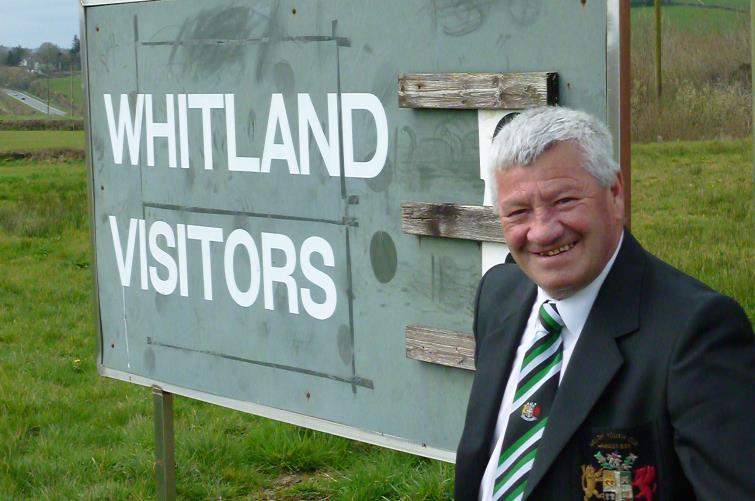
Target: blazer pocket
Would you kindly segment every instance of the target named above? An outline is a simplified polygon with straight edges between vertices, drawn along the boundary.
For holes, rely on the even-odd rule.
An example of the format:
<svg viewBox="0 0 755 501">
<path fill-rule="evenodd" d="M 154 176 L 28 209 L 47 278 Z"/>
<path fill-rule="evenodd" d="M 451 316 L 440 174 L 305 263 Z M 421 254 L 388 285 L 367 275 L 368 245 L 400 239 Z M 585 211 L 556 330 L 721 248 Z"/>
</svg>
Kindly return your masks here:
<svg viewBox="0 0 755 501">
<path fill-rule="evenodd" d="M 661 496 L 658 487 L 660 483 L 658 476 L 659 470 L 655 429 L 651 421 L 637 426 L 588 428 L 581 434 L 579 448 L 579 472 L 574 472 L 580 476 L 583 500 L 598 499 L 605 501 L 645 500 L 651 501 Z"/>
</svg>

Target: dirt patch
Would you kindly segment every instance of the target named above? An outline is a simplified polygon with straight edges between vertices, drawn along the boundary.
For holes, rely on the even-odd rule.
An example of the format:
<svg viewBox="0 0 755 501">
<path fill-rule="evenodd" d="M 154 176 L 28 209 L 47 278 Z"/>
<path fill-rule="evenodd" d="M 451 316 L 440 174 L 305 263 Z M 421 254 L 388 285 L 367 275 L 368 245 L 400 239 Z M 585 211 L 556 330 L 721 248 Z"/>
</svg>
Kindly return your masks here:
<svg viewBox="0 0 755 501">
<path fill-rule="evenodd" d="M 79 160 L 83 160 L 85 156 L 83 149 L 62 148 L 48 148 L 30 151 L 12 151 L 0 152 L 0 161 L 29 160 L 49 162 L 58 162 Z"/>
<path fill-rule="evenodd" d="M 0 120 L 0 130 L 21 130 L 25 131 L 36 130 L 83 130 L 83 119 L 71 118 L 73 119 L 48 120 L 50 119 L 16 119 Z"/>
<path fill-rule="evenodd" d="M 323 471 L 323 472 L 308 473 L 294 472 L 277 476 L 269 487 L 258 493 L 257 492 L 258 499 L 269 501 L 287 500 L 296 501 L 310 500 L 325 501 L 331 499 L 330 496 L 316 489 L 310 492 L 305 489 L 290 491 L 294 487 L 314 477 L 326 478 L 332 480 L 333 478 L 331 474 Z"/>
</svg>

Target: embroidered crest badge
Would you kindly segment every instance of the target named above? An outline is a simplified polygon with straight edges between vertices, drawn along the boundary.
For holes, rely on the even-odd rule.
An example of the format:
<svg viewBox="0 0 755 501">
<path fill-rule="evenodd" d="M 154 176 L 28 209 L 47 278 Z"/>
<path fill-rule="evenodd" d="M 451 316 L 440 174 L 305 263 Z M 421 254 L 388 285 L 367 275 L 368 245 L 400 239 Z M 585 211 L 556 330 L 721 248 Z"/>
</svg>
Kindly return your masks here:
<svg viewBox="0 0 755 501">
<path fill-rule="evenodd" d="M 523 405 L 521 413 L 521 418 L 526 421 L 533 421 L 537 420 L 542 410 L 540 405 L 535 402 L 528 402 Z"/>
<path fill-rule="evenodd" d="M 614 432 L 606 432 L 595 435 L 590 442 L 590 449 L 592 453 L 591 464 L 581 464 L 581 485 L 583 493 L 583 501 L 598 499 L 605 501 L 652 501 L 657 489 L 655 465 L 643 464 L 642 458 L 637 452 L 643 449 L 639 442 L 632 436 L 624 433 Z"/>
</svg>

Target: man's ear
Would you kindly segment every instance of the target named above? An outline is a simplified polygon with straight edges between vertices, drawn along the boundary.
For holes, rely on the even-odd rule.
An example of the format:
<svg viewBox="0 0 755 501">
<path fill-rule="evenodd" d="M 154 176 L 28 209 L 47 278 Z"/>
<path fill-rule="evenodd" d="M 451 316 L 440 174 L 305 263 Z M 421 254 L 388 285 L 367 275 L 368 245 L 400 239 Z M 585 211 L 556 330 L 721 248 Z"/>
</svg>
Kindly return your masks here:
<svg viewBox="0 0 755 501">
<path fill-rule="evenodd" d="M 623 173 L 619 170 L 613 183 L 609 188 L 611 195 L 611 199 L 615 215 L 623 222 L 625 218 L 625 209 L 624 186 Z"/>
</svg>

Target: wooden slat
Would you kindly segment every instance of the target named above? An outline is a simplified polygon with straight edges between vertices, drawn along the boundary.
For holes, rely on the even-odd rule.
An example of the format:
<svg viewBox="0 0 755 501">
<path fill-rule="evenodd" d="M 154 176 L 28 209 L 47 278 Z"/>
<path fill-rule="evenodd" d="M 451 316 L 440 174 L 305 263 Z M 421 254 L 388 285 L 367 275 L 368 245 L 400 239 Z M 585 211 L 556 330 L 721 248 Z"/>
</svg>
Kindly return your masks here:
<svg viewBox="0 0 755 501">
<path fill-rule="evenodd" d="M 472 334 L 462 332 L 438 329 L 430 327 L 412 325 L 406 327 L 406 356 L 411 359 L 470 370 L 475 370 L 474 359 L 475 342 Z"/>
<path fill-rule="evenodd" d="M 409 234 L 464 239 L 489 242 L 505 242 L 499 220 L 492 207 L 437 203 L 406 202 L 402 204 L 402 231 Z"/>
<path fill-rule="evenodd" d="M 473 109 L 521 109 L 558 103 L 558 75 L 554 72 L 531 72 L 529 73 L 436 73 L 404 74 L 399 76 L 398 89 L 400 107 L 409 108 Z"/>
</svg>

